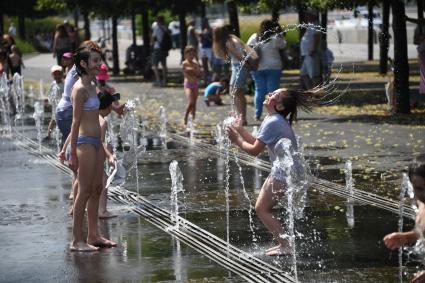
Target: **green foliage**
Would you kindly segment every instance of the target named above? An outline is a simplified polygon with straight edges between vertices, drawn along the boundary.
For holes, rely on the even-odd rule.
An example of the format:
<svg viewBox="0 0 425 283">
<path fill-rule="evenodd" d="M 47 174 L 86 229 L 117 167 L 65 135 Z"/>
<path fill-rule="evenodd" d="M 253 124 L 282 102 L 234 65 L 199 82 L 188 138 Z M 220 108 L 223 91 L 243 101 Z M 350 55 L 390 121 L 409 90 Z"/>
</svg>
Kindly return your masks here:
<svg viewBox="0 0 425 283">
<path fill-rule="evenodd" d="M 161 15 L 164 16 L 164 19 L 167 26 L 169 25 L 167 24 L 175 19 L 179 19 L 177 17 L 172 15 L 170 11 L 167 10 L 159 12 L 158 14 L 154 15 L 150 9 L 148 12 L 149 23 L 149 27 L 151 27 L 153 22 L 155 21 L 157 16 Z M 142 33 L 142 16 L 139 14 L 137 14 L 135 18 L 136 18 L 136 34 L 141 35 Z"/>
<path fill-rule="evenodd" d="M 33 45 L 29 42 L 21 40 L 22 39 L 17 38 L 15 41 L 15 43 L 16 45 L 23 54 L 36 52 L 37 51 Z"/>
<path fill-rule="evenodd" d="M 41 11 L 51 10 L 60 11 L 64 11 L 67 7 L 66 3 L 62 0 L 37 0 L 37 2 L 35 8 L 36 10 Z"/>
<path fill-rule="evenodd" d="M 258 18 L 255 20 L 250 20 L 240 21 L 240 26 L 241 38 L 244 42 L 248 42 L 247 41 L 252 34 L 258 32 L 259 27 L 262 19 Z M 286 39 L 288 47 L 289 46 L 294 45 L 298 45 L 299 43 L 299 30 L 297 29 L 289 29 L 286 33 L 285 39 Z M 282 25 L 283 29 L 285 29 L 285 24 L 281 22 L 280 24 Z"/>
</svg>

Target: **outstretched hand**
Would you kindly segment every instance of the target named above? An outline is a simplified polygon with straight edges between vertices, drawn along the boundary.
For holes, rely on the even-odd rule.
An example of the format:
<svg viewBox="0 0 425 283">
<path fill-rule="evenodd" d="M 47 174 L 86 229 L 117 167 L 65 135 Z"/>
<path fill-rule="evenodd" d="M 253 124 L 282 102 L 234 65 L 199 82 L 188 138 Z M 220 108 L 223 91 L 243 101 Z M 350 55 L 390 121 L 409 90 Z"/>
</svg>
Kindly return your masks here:
<svg viewBox="0 0 425 283">
<path fill-rule="evenodd" d="M 229 115 L 234 118 L 231 125 L 232 126 L 237 130 L 238 130 L 243 127 L 243 121 L 242 116 L 243 115 L 232 112 Z"/>
<path fill-rule="evenodd" d="M 414 276 L 414 278 L 410 281 L 413 283 L 424 283 L 425 281 L 425 270 L 424 270 L 417 272 Z"/>
<path fill-rule="evenodd" d="M 398 248 L 405 244 L 407 241 L 406 237 L 401 233 L 399 232 L 395 232 L 385 236 L 383 240 L 384 240 L 385 245 L 390 249 L 393 250 Z"/>
<path fill-rule="evenodd" d="M 58 160 L 63 164 L 65 160 L 65 151 L 61 150 L 57 155 Z"/>
<path fill-rule="evenodd" d="M 226 131 L 227 131 L 228 136 L 230 141 L 235 144 L 238 144 L 238 140 L 240 136 L 237 130 L 234 126 L 229 126 Z"/>
</svg>

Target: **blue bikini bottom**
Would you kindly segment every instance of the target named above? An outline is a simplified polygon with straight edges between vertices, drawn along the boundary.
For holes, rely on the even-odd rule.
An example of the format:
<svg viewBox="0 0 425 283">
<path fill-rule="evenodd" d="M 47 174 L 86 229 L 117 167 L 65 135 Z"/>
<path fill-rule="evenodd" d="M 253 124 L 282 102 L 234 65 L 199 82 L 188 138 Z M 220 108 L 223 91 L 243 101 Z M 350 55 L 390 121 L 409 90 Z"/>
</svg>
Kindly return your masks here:
<svg viewBox="0 0 425 283">
<path fill-rule="evenodd" d="M 101 145 L 101 141 L 99 137 L 94 137 L 82 135 L 79 135 L 77 141 L 77 146 L 83 144 L 91 144 L 95 146 L 97 151 L 98 150 Z"/>
</svg>

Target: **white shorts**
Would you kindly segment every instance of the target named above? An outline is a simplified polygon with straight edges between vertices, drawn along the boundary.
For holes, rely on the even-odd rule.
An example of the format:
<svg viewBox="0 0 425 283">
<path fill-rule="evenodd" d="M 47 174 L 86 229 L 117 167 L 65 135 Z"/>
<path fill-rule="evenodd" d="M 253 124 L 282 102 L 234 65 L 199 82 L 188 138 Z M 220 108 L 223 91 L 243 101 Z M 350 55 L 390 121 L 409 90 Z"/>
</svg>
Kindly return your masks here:
<svg viewBox="0 0 425 283">
<path fill-rule="evenodd" d="M 199 54 L 200 58 L 208 58 L 208 59 L 211 63 L 212 55 L 212 48 L 200 48 L 200 50 Z"/>
<path fill-rule="evenodd" d="M 309 76 L 310 78 L 319 77 L 320 75 L 320 64 L 321 62 L 319 54 L 316 52 L 313 56 L 307 55 L 304 58 L 300 73 L 301 76 Z"/>
</svg>

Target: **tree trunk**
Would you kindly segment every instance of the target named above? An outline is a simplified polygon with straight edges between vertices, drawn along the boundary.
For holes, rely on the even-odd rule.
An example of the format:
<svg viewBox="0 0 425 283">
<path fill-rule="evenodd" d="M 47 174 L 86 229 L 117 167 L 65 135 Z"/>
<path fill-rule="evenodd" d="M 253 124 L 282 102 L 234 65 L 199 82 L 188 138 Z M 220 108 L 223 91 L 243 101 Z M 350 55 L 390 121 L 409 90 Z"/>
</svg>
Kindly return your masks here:
<svg viewBox="0 0 425 283">
<path fill-rule="evenodd" d="M 119 67 L 118 43 L 117 28 L 117 16 L 113 15 L 115 16 L 112 16 L 112 34 L 113 62 L 113 74 L 115 75 L 119 75 L 120 70 Z"/>
<path fill-rule="evenodd" d="M 201 19 L 205 19 L 206 17 L 206 9 L 205 2 L 201 2 L 200 9 L 200 13 Z"/>
<path fill-rule="evenodd" d="M 3 36 L 4 32 L 4 18 L 2 13 L 0 13 L 0 37 Z"/>
<path fill-rule="evenodd" d="M 327 24 L 328 20 L 327 15 L 327 9 L 326 9 L 322 11 L 321 16 L 321 25 L 322 29 L 325 31 L 321 36 L 323 44 L 324 42 L 323 46 L 326 50 L 327 46 Z"/>
<path fill-rule="evenodd" d="M 143 43 L 144 55 L 147 56 L 150 54 L 150 44 L 149 25 L 149 18 L 148 11 L 145 6 L 144 3 L 142 7 L 141 6 L 142 16 L 142 31 Z"/>
<path fill-rule="evenodd" d="M 87 12 L 85 12 L 83 13 L 84 25 L 84 39 L 86 40 L 90 40 L 91 38 L 90 26 L 90 22 L 89 17 Z"/>
<path fill-rule="evenodd" d="M 373 5 L 369 0 L 368 5 L 368 60 L 373 60 L 374 39 L 373 36 L 374 31 L 373 22 Z"/>
<path fill-rule="evenodd" d="M 73 14 L 74 21 L 74 25 L 77 32 L 78 34 L 79 18 L 79 14 L 77 9 L 76 9 Z"/>
<path fill-rule="evenodd" d="M 409 88 L 409 69 L 407 51 L 407 37 L 405 15 L 405 3 L 401 0 L 391 0 L 392 7 L 393 23 L 392 22 L 394 37 L 394 90 L 396 98 L 396 112 L 406 114 L 410 113 Z"/>
<path fill-rule="evenodd" d="M 18 34 L 20 39 L 24 40 L 26 39 L 25 24 L 25 16 L 22 14 L 21 13 L 18 17 Z"/>
<path fill-rule="evenodd" d="M 181 56 L 181 61 L 183 61 L 184 55 L 184 48 L 186 47 L 187 43 L 187 36 L 186 17 L 186 11 L 183 9 L 179 9 L 178 14 L 179 21 L 180 27 L 180 38 Z"/>
<path fill-rule="evenodd" d="M 276 6 L 274 6 L 272 10 L 271 16 L 271 20 L 274 22 L 278 23 L 279 21 L 280 13 L 280 9 Z"/>
<path fill-rule="evenodd" d="M 135 47 L 137 42 L 136 35 L 136 31 L 135 16 L 134 9 L 131 14 L 131 22 L 132 34 L 132 38 L 133 44 Z"/>
<path fill-rule="evenodd" d="M 424 7 L 423 2 L 425 0 L 417 0 L 417 10 L 418 18 L 419 22 L 423 22 L 424 17 L 423 12 Z M 420 33 L 422 34 L 424 31 L 422 29 L 423 25 L 419 24 L 418 23 L 418 28 Z"/>
<path fill-rule="evenodd" d="M 229 23 L 233 30 L 233 33 L 238 37 L 240 37 L 240 32 L 238 16 L 238 12 L 236 4 L 236 2 L 232 0 L 232 1 L 227 2 L 227 7 L 229 18 Z"/>
<path fill-rule="evenodd" d="M 382 30 L 380 34 L 380 62 L 379 73 L 382 74 L 387 74 L 388 68 L 388 60 L 389 38 L 389 21 L 390 3 L 387 1 L 383 1 L 382 6 Z"/>
<path fill-rule="evenodd" d="M 297 7 L 298 11 L 298 15 L 299 21 L 300 24 L 305 23 L 305 7 L 302 5 L 298 4 Z M 305 28 L 300 28 L 299 35 L 299 42 L 301 42 L 301 40 L 306 30 Z"/>
</svg>

